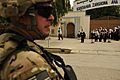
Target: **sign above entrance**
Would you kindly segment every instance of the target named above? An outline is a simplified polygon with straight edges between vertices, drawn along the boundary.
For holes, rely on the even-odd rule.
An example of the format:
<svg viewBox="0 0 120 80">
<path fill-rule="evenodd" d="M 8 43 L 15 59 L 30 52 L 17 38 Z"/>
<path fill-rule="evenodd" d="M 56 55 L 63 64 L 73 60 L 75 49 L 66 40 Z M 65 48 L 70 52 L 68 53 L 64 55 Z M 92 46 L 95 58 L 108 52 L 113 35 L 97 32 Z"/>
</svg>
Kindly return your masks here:
<svg viewBox="0 0 120 80">
<path fill-rule="evenodd" d="M 77 0 L 76 2 L 75 0 L 73 7 L 75 12 L 76 11 L 83 11 L 96 8 L 104 7 L 109 6 L 120 5 L 120 0 Z"/>
</svg>

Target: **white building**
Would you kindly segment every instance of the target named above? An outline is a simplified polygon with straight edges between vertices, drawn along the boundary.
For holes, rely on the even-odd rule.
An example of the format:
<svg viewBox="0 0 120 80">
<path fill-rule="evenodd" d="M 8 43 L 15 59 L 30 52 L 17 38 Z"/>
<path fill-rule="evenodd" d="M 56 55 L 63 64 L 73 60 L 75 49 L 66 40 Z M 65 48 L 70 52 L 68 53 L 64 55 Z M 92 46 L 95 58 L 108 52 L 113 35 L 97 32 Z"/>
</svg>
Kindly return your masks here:
<svg viewBox="0 0 120 80">
<path fill-rule="evenodd" d="M 76 38 L 77 36 L 78 31 L 81 31 L 82 28 L 86 34 L 86 38 L 89 38 L 90 24 L 90 16 L 85 14 L 85 12 L 75 11 L 71 12 L 66 13 L 68 14 L 64 14 L 66 15 L 62 17 L 62 22 L 61 20 L 62 26 L 63 36 L 65 37 L 72 38 Z M 56 26 L 57 27 L 52 27 L 51 30 L 51 36 L 57 36 L 57 31 L 58 27 Z"/>
</svg>

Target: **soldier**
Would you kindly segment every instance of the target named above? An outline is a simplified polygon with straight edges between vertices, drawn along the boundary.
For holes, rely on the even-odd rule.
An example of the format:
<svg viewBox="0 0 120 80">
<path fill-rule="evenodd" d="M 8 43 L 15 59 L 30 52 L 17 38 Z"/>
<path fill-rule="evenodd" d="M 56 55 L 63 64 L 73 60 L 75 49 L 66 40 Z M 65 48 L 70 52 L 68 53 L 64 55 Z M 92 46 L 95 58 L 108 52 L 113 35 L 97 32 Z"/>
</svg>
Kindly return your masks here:
<svg viewBox="0 0 120 80">
<path fill-rule="evenodd" d="M 84 40 L 86 36 L 85 31 L 84 33 L 83 28 L 80 33 L 81 41 L 81 43 L 84 43 Z"/>
<path fill-rule="evenodd" d="M 108 33 L 107 29 L 104 29 L 103 32 L 103 41 L 106 42 L 107 38 L 107 31 Z"/>
<path fill-rule="evenodd" d="M 62 39 L 63 40 L 62 30 L 61 25 L 61 23 L 59 23 L 58 26 L 58 40 Z"/>
<path fill-rule="evenodd" d="M 93 29 L 91 32 L 91 43 L 94 43 L 95 33 L 95 31 Z"/>
<path fill-rule="evenodd" d="M 54 19 L 54 17 L 52 13 L 53 11 L 52 2 L 54 1 L 50 0 L 6 0 L 1 0 L 0 3 L 1 13 L 0 16 L 9 18 L 9 20 L 8 25 L 6 25 L 8 29 L 1 35 L 0 36 L 0 80 L 65 80 L 58 71 L 56 67 L 52 61 L 55 61 L 55 58 L 61 60 L 62 62 L 62 59 L 56 55 L 51 54 L 45 50 L 44 49 L 44 48 L 38 45 L 34 42 L 34 40 L 39 39 L 44 39 L 48 36 L 50 31 L 50 27 Z M 58 64 L 61 66 L 63 65 Z M 77 79 L 72 79 L 75 80 Z"/>
</svg>

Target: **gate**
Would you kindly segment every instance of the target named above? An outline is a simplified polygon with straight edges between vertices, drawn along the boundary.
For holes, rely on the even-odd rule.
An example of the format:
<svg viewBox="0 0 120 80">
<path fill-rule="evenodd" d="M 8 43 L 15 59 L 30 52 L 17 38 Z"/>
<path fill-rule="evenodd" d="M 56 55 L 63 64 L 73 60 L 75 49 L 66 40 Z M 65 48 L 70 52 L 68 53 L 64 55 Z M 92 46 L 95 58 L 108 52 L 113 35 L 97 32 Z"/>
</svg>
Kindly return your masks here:
<svg viewBox="0 0 120 80">
<path fill-rule="evenodd" d="M 67 37 L 70 38 L 75 38 L 75 25 L 72 23 L 68 23 L 67 26 Z"/>
</svg>

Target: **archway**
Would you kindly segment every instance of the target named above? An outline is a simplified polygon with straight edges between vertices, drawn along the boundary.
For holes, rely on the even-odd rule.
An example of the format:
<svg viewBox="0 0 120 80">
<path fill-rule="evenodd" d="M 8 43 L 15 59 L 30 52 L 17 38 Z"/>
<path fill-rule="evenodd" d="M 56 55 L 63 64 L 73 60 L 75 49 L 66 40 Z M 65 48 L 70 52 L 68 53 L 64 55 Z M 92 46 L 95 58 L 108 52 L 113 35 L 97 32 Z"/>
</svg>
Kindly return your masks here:
<svg viewBox="0 0 120 80">
<path fill-rule="evenodd" d="M 75 25 L 72 23 L 68 23 L 67 26 L 67 37 L 70 38 L 75 38 Z"/>
</svg>

